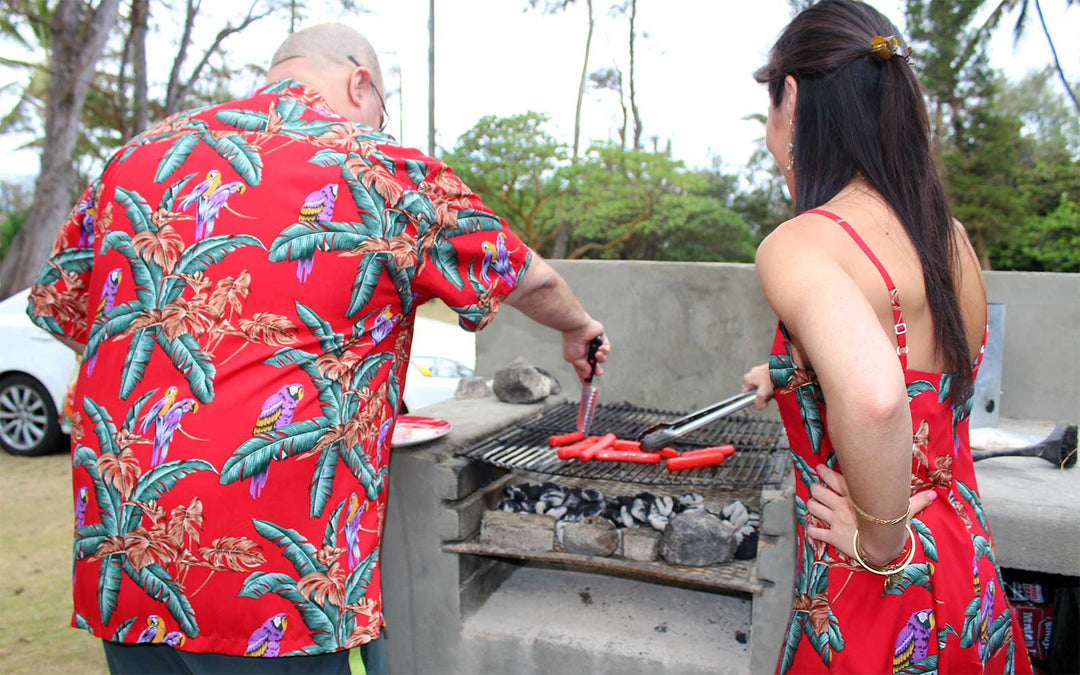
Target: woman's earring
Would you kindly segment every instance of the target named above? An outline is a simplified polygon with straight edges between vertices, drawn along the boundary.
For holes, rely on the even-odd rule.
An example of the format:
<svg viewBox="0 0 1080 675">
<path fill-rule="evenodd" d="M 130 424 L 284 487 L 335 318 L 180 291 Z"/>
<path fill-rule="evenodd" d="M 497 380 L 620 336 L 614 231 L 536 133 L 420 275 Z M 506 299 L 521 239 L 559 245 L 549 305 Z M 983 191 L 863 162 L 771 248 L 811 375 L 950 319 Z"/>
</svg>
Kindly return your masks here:
<svg viewBox="0 0 1080 675">
<path fill-rule="evenodd" d="M 785 170 L 788 174 L 793 172 L 794 154 L 794 143 L 793 139 L 794 135 L 793 120 L 789 120 L 789 126 L 791 133 L 792 140 L 788 144 L 787 148 L 789 157 Z"/>
</svg>

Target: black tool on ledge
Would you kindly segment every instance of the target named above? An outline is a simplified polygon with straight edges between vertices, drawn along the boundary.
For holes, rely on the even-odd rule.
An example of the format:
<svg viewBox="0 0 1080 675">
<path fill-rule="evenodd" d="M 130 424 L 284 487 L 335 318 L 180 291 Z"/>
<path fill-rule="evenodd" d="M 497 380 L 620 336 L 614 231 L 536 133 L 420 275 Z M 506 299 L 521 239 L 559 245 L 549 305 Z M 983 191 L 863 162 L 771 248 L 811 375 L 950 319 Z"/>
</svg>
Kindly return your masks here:
<svg viewBox="0 0 1080 675">
<path fill-rule="evenodd" d="M 993 457 L 1018 456 L 1040 457 L 1062 468 L 1069 468 L 1075 465 L 1077 461 L 1077 449 L 1078 429 L 1076 425 L 1058 424 L 1054 429 L 1043 441 L 1026 447 L 995 450 L 972 450 L 973 461 L 977 461 Z"/>
</svg>

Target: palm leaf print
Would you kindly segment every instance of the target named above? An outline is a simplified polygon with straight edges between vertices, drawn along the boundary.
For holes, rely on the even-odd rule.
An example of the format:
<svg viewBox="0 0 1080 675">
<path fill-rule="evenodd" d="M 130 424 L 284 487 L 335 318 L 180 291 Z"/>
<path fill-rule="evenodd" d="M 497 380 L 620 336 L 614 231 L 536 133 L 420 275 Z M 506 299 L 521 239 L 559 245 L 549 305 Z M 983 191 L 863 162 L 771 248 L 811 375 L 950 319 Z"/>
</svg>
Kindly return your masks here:
<svg viewBox="0 0 1080 675">
<path fill-rule="evenodd" d="M 354 316 L 369 303 L 378 284 L 379 279 L 386 265 L 388 254 L 380 253 L 373 253 L 364 256 L 358 267 L 358 272 L 351 289 L 350 302 L 345 316 L 349 318 Z"/>
<path fill-rule="evenodd" d="M 186 379 L 193 395 L 202 403 L 208 403 L 214 399 L 213 380 L 216 370 L 210 358 L 199 346 L 195 338 L 187 333 L 182 333 L 170 340 L 160 331 L 155 334 L 156 342 L 169 357 L 175 367 Z M 125 399 L 129 392 L 121 394 Z"/>
<path fill-rule="evenodd" d="M 969 648 L 974 644 L 978 636 L 977 634 L 980 605 L 982 600 L 981 595 L 976 594 L 969 603 L 965 611 L 965 619 L 959 634 L 960 636 L 960 646 L 963 648 Z"/>
<path fill-rule="evenodd" d="M 125 213 L 130 221 L 135 232 L 139 233 L 154 229 L 151 219 L 151 209 L 145 200 L 136 192 L 118 186 L 115 191 L 115 201 L 125 208 Z"/>
<path fill-rule="evenodd" d="M 457 215 L 457 227 L 444 230 L 444 236 L 448 239 L 463 235 L 484 231 L 501 231 L 503 227 L 501 219 L 493 214 L 473 209 L 462 209 Z"/>
<path fill-rule="evenodd" d="M 122 399 L 130 395 L 141 380 L 152 353 L 153 346 L 159 331 L 157 327 L 137 330 L 131 341 L 121 372 L 121 384 L 120 395 Z"/>
<path fill-rule="evenodd" d="M 318 458 L 310 482 L 310 501 L 312 513 L 321 513 L 324 509 L 333 489 L 333 481 L 336 474 L 337 466 L 340 455 L 336 452 L 329 452 L 323 451 Z"/>
<path fill-rule="evenodd" d="M 80 275 L 91 269 L 93 264 L 94 252 L 91 247 L 77 248 L 69 248 L 50 258 L 51 265 L 44 269 L 35 282 L 39 284 L 50 284 L 61 278 L 60 270 Z"/>
<path fill-rule="evenodd" d="M 310 329 L 319 342 L 321 347 L 325 351 L 333 351 L 341 348 L 344 343 L 344 335 L 334 332 L 331 324 L 320 317 L 310 308 L 297 301 L 296 306 L 299 317 Z"/>
<path fill-rule="evenodd" d="M 137 302 L 130 302 L 115 306 L 100 319 L 95 321 L 90 328 L 87 343 L 84 349 L 83 361 L 88 360 L 95 354 L 101 342 L 126 331 L 142 312 L 141 304 Z"/>
<path fill-rule="evenodd" d="M 987 632 L 987 642 L 986 647 L 983 653 L 984 663 L 989 661 L 992 657 L 1001 647 L 1010 631 L 1011 625 L 1011 615 L 1010 610 L 1006 608 L 999 616 L 994 619 Z"/>
<path fill-rule="evenodd" d="M 337 648 L 336 628 L 323 610 L 300 594 L 296 587 L 296 580 L 284 574 L 274 573 L 254 572 L 246 579 L 237 597 L 257 599 L 269 593 L 274 593 L 293 604 L 309 629 L 311 637 L 321 650 L 328 651 Z"/>
<path fill-rule="evenodd" d="M 989 530 L 981 504 L 981 500 L 977 492 L 958 479 L 956 483 L 962 497 L 971 507 L 975 514 L 978 521 L 984 532 L 988 532 Z"/>
<path fill-rule="evenodd" d="M 895 675 L 936 675 L 938 671 L 937 665 L 938 659 L 938 655 L 934 654 L 912 663 L 903 669 L 896 672 Z"/>
<path fill-rule="evenodd" d="M 180 587 L 167 571 L 156 562 L 137 564 L 130 559 L 126 539 L 141 524 L 142 516 L 136 502 L 151 502 L 159 499 L 183 477 L 199 471 L 213 471 L 213 466 L 202 460 L 171 461 L 160 465 L 147 474 L 138 475 L 137 461 L 133 467 L 138 477 L 128 501 L 116 486 L 104 480 L 98 468 L 103 456 L 119 454 L 117 427 L 108 412 L 88 396 L 83 398 L 84 410 L 91 421 L 101 449 L 101 458 L 89 447 L 77 445 L 73 454 L 73 465 L 85 469 L 91 478 L 99 511 L 99 524 L 82 527 L 76 531 L 74 552 L 77 560 L 101 558 L 98 589 L 101 622 L 108 624 L 117 606 L 121 579 L 125 574 L 152 598 L 163 603 L 188 636 L 194 636 L 199 633 L 190 604 Z M 129 415 L 125 425 L 138 417 Z M 140 407 L 147 397 L 142 397 L 138 403 Z"/>
<path fill-rule="evenodd" d="M 311 450 L 326 431 L 326 426 L 315 420 L 300 420 L 281 429 L 263 433 L 246 441 L 234 451 L 222 467 L 220 482 L 226 484 L 246 479 L 264 471 L 275 460 L 286 459 Z"/>
<path fill-rule="evenodd" d="M 122 623 L 116 630 L 110 640 L 113 642 L 123 642 L 132 625 L 136 622 L 137 617 L 132 617 Z"/>
<path fill-rule="evenodd" d="M 298 574 L 302 576 L 315 571 L 325 571 L 325 566 L 320 563 L 317 558 L 317 550 L 301 534 L 296 531 L 265 520 L 253 519 L 253 523 L 258 533 L 282 549 L 281 554 L 292 563 Z"/>
<path fill-rule="evenodd" d="M 904 569 L 901 579 L 883 594 L 886 595 L 899 595 L 903 593 L 911 586 L 921 586 L 925 588 L 929 591 L 931 582 L 930 573 L 930 563 L 919 563 L 910 565 Z"/>
<path fill-rule="evenodd" d="M 248 186 L 257 186 L 261 181 L 263 162 L 257 150 L 239 134 L 233 134 L 217 137 L 207 134 L 203 138 L 233 169 Z"/>
<path fill-rule="evenodd" d="M 346 589 L 345 600 L 346 606 L 359 603 L 365 595 L 379 557 L 379 549 L 375 548 L 367 557 L 362 560 L 350 574 L 346 582 Z"/>
<path fill-rule="evenodd" d="M 338 528 L 340 517 L 346 506 L 348 500 L 342 500 L 333 512 L 328 520 L 324 532 L 323 547 L 329 547 L 336 548 L 338 539 Z"/>
<path fill-rule="evenodd" d="M 184 164 L 200 140 L 200 135 L 190 133 L 179 136 L 173 143 L 160 160 L 154 178 L 154 182 L 161 183 L 168 179 L 178 168 Z"/>
<path fill-rule="evenodd" d="M 910 523 L 913 529 L 918 536 L 924 551 L 926 558 L 932 561 L 938 561 L 936 546 L 934 538 L 929 527 L 916 518 L 912 518 Z"/>
<path fill-rule="evenodd" d="M 125 560 L 123 564 L 123 571 L 151 597 L 165 605 L 173 619 L 177 621 L 181 629 L 187 636 L 195 637 L 200 633 L 190 602 L 176 582 L 163 567 L 156 563 L 152 563 L 137 570 L 129 560 Z"/>
<path fill-rule="evenodd" d="M 908 401 L 910 402 L 917 396 L 922 393 L 929 391 L 935 391 L 934 385 L 930 382 L 926 380 L 918 380 L 907 385 L 907 391 Z"/>
<path fill-rule="evenodd" d="M 418 187 L 426 180 L 428 169 L 427 165 L 423 162 L 413 159 L 406 159 L 404 163 L 407 175 L 414 185 Z"/>
<path fill-rule="evenodd" d="M 789 621 L 783 644 L 781 660 L 779 667 L 779 671 L 780 675 L 785 675 L 791 667 L 792 663 L 803 633 L 803 623 L 801 619 L 793 615 Z"/>
<path fill-rule="evenodd" d="M 147 308 L 155 306 L 155 299 L 159 291 L 161 273 L 153 274 L 149 265 L 133 248 L 131 236 L 125 232 L 114 230 L 107 233 L 104 238 L 101 249 L 101 255 L 111 250 L 116 250 L 126 257 L 131 271 L 132 277 L 136 283 L 136 293 L 141 303 Z"/>
</svg>

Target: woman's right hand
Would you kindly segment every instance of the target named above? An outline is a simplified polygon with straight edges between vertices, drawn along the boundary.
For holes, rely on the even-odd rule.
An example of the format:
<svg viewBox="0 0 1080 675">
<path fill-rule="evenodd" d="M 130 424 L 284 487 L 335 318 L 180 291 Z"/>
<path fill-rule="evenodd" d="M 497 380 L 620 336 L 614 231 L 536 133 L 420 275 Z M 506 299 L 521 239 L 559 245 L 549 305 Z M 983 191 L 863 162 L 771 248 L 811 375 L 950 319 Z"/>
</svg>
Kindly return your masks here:
<svg viewBox="0 0 1080 675">
<path fill-rule="evenodd" d="M 766 408 L 769 402 L 773 397 L 773 388 L 768 364 L 763 364 L 754 367 L 743 376 L 743 391 L 747 392 L 756 390 L 756 394 L 754 406 L 758 410 L 762 410 Z"/>
</svg>

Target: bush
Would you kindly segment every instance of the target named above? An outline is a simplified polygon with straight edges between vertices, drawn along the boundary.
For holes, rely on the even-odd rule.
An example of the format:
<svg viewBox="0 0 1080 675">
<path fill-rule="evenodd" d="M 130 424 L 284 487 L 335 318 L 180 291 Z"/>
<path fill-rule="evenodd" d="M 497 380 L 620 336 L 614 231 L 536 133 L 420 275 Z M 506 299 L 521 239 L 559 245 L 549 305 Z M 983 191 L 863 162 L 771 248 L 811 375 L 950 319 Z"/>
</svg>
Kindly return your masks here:
<svg viewBox="0 0 1080 675">
<path fill-rule="evenodd" d="M 28 209 L 24 208 L 9 211 L 0 215 L 0 261 L 4 258 L 11 243 L 18 232 L 22 229 L 27 217 Z"/>
</svg>

